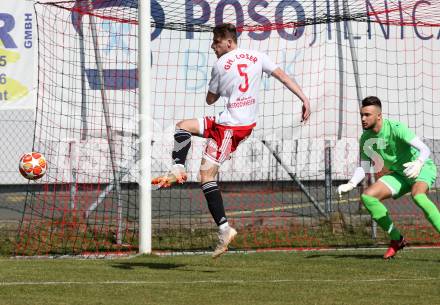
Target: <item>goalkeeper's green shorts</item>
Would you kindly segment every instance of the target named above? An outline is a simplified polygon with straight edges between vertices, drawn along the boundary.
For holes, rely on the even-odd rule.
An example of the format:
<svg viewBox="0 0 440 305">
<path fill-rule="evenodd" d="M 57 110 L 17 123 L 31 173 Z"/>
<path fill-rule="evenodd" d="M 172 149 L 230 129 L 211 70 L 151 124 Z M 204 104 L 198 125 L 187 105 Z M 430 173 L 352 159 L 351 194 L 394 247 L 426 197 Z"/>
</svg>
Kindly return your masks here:
<svg viewBox="0 0 440 305">
<path fill-rule="evenodd" d="M 411 189 L 415 182 L 421 181 L 425 182 L 430 189 L 434 183 L 436 179 L 437 174 L 437 170 L 436 166 L 432 160 L 427 160 L 424 164 L 422 168 L 418 177 L 414 179 L 406 177 L 403 173 L 395 172 L 382 176 L 379 180 L 387 186 L 391 190 L 393 198 L 398 198 L 402 196 L 411 191 Z"/>
</svg>

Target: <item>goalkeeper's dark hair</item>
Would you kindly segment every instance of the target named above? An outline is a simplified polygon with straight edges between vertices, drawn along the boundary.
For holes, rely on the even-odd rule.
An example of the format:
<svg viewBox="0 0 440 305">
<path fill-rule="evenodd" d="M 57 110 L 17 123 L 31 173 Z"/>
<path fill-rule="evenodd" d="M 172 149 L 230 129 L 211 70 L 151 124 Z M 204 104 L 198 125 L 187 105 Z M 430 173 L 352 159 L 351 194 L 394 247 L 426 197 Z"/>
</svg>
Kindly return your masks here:
<svg viewBox="0 0 440 305">
<path fill-rule="evenodd" d="M 231 39 L 236 43 L 237 43 L 237 31 L 235 25 L 228 23 L 223 23 L 225 24 L 221 24 L 214 27 L 213 32 L 214 35 L 222 39 L 226 39 L 230 38 Z"/>
<path fill-rule="evenodd" d="M 380 108 L 381 109 L 382 107 L 380 99 L 374 96 L 368 96 L 362 100 L 362 107 L 371 106 L 376 106 Z"/>
</svg>

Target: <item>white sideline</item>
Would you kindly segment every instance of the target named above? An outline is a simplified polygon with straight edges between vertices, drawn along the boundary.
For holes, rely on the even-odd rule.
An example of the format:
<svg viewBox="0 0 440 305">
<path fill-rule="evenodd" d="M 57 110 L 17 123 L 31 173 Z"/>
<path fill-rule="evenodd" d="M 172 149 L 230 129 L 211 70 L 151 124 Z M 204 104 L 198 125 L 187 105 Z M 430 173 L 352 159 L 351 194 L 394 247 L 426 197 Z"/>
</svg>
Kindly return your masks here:
<svg viewBox="0 0 440 305">
<path fill-rule="evenodd" d="M 440 278 L 427 277 L 425 278 L 388 278 L 366 279 L 352 279 L 348 280 L 328 279 L 290 279 L 268 280 L 216 280 L 182 281 L 60 281 L 24 282 L 0 282 L 0 286 L 32 286 L 71 285 L 153 285 L 180 284 L 184 285 L 193 284 L 246 284 L 271 283 L 275 284 L 280 283 L 306 283 L 310 282 L 333 283 L 351 283 L 374 282 L 389 282 L 424 281 L 438 281 Z"/>
<path fill-rule="evenodd" d="M 343 251 L 352 252 L 360 251 L 372 252 L 378 250 L 386 250 L 389 246 L 385 246 L 381 247 L 371 247 L 349 248 L 329 248 L 309 247 L 287 248 L 278 248 L 270 249 L 272 248 L 253 250 L 255 249 L 235 250 L 228 250 L 227 255 L 234 254 L 249 254 L 272 253 L 280 253 L 284 252 L 291 253 L 298 253 L 321 252 L 345 252 Z M 172 256 L 211 255 L 213 251 L 197 251 L 189 252 L 191 251 L 175 252 L 153 251 L 153 254 L 159 256 Z M 403 253 L 414 250 L 426 250 L 433 249 L 440 250 L 440 246 L 416 246 L 412 247 L 410 246 L 405 248 L 402 252 Z"/>
<path fill-rule="evenodd" d="M 378 250 L 383 250 L 387 249 L 387 246 L 377 247 L 342 248 L 329 248 L 309 247 L 287 248 L 277 248 L 259 249 L 229 250 L 226 255 L 243 254 L 274 253 L 283 253 L 281 252 L 294 253 L 321 252 L 341 252 L 348 251 L 346 252 L 365 251 L 370 252 Z M 0 262 L 14 260 L 52 260 L 54 259 L 59 260 L 63 259 L 80 260 L 101 259 L 106 260 L 119 260 L 130 259 L 142 256 L 144 254 L 137 253 L 133 254 L 123 254 L 121 255 L 105 254 L 71 255 L 47 256 L 14 256 L 7 258 L 0 257 Z M 151 255 L 164 257 L 169 256 L 197 256 L 212 255 L 213 251 L 205 251 L 183 251 L 179 252 L 159 251 L 153 251 Z M 412 247 L 410 246 L 405 248 L 402 252 L 433 249 L 440 250 L 440 246 L 416 246 Z"/>
</svg>

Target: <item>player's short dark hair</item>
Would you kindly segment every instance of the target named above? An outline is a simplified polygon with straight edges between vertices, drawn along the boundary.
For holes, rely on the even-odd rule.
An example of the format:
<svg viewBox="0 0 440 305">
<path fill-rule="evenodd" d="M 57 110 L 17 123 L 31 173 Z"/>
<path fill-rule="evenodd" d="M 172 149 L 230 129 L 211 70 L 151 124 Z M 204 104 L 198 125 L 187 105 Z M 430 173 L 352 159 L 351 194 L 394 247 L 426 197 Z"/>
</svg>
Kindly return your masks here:
<svg viewBox="0 0 440 305">
<path fill-rule="evenodd" d="M 371 106 L 376 106 L 380 108 L 380 109 L 382 108 L 380 99 L 374 96 L 368 96 L 362 100 L 362 107 Z"/>
<path fill-rule="evenodd" d="M 213 32 L 214 35 L 222 39 L 226 39 L 228 38 L 232 39 L 236 44 L 237 42 L 237 31 L 235 25 L 228 23 L 223 23 L 225 24 L 221 24 L 214 27 Z"/>
</svg>

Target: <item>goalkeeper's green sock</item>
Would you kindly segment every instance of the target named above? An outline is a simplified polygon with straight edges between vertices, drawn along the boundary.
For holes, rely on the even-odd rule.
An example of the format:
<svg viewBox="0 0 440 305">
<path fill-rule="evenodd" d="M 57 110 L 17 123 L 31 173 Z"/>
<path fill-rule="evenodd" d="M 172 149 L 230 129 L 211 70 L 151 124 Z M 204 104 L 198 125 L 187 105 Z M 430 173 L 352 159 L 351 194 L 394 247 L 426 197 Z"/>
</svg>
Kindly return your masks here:
<svg viewBox="0 0 440 305">
<path fill-rule="evenodd" d="M 436 230 L 440 233 L 440 213 L 435 204 L 428 198 L 426 194 L 419 194 L 413 197 L 413 198 L 415 202 L 423 211 L 428 221 L 433 225 Z"/>
<path fill-rule="evenodd" d="M 361 197 L 362 201 L 374 220 L 375 220 L 382 229 L 389 234 L 391 240 L 399 240 L 401 236 L 400 231 L 396 228 L 395 228 L 386 208 L 377 198 L 368 195 L 362 194 Z"/>
</svg>

